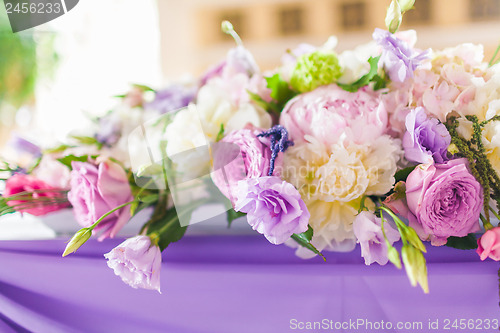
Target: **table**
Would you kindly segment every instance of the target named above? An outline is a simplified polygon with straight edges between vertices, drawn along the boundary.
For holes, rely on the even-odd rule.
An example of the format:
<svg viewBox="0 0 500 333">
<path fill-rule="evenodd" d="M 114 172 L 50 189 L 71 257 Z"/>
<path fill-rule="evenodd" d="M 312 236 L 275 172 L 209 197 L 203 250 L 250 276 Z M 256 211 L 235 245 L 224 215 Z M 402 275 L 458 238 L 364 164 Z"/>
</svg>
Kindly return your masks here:
<svg viewBox="0 0 500 333">
<path fill-rule="evenodd" d="M 124 239 L 106 240 L 102 242 L 91 240 L 75 254 L 65 258 L 60 257 L 67 239 L 31 241 L 0 241 L 0 332 L 35 332 L 39 333 L 76 332 L 110 332 L 235 333 L 320 331 L 372 332 L 367 325 L 407 324 L 422 323 L 424 332 L 428 331 L 429 322 L 438 324 L 441 330 L 447 319 L 487 319 L 500 318 L 498 269 L 500 263 L 489 260 L 481 263 L 474 251 L 463 251 L 445 247 L 429 248 L 427 256 L 429 276 L 430 294 L 425 294 L 418 288 L 411 287 L 405 274 L 391 265 L 365 267 L 359 248 L 350 253 L 326 253 L 328 261 L 324 263 L 321 259 L 303 260 L 295 256 L 291 248 L 269 244 L 261 235 L 212 236 L 187 236 L 164 251 L 161 278 L 161 292 L 128 288 L 107 266 L 103 255 Z M 340 330 L 299 330 L 316 321 Z M 380 330 L 376 332 L 412 332 L 417 330 Z M 446 332 L 470 332 L 475 330 L 452 330 Z M 364 325 L 353 327 L 363 321 Z"/>
</svg>

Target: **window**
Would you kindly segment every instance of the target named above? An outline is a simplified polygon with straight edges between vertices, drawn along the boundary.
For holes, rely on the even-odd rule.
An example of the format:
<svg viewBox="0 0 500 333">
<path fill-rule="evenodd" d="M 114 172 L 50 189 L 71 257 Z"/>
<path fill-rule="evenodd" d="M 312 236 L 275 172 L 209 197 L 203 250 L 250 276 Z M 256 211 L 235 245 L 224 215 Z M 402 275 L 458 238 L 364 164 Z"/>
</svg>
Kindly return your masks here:
<svg viewBox="0 0 500 333">
<path fill-rule="evenodd" d="M 280 10 L 279 15 L 279 27 L 281 34 L 286 36 L 291 35 L 295 35 L 300 34 L 304 32 L 304 9 L 297 7 L 295 8 L 288 8 Z"/>
<path fill-rule="evenodd" d="M 364 28 L 366 21 L 366 7 L 364 2 L 353 2 L 349 3 L 345 3 L 341 5 L 341 18 L 342 26 L 344 30 L 353 30 L 357 29 Z"/>
<path fill-rule="evenodd" d="M 404 14 L 403 22 L 411 24 L 418 24 L 429 23 L 432 18 L 431 0 L 419 0 L 415 2 L 414 8 L 410 10 Z"/>
<path fill-rule="evenodd" d="M 230 11 L 224 12 L 218 15 L 216 24 L 214 24 L 215 28 L 218 29 L 219 33 L 220 39 L 224 41 L 230 41 L 230 37 L 222 32 L 220 26 L 221 26 L 221 22 L 225 20 L 229 21 L 233 25 L 234 29 L 243 40 L 246 36 L 245 21 L 245 17 L 242 11 Z"/>
<path fill-rule="evenodd" d="M 470 15 L 471 19 L 476 21 L 483 20 L 494 19 L 500 17 L 500 0 L 469 0 Z"/>
</svg>

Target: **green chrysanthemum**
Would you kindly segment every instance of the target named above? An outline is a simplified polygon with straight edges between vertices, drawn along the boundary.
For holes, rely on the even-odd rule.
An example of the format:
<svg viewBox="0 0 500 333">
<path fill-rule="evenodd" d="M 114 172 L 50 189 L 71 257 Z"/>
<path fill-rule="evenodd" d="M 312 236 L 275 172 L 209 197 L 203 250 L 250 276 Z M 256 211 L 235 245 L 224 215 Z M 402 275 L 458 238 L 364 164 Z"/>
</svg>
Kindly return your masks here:
<svg viewBox="0 0 500 333">
<path fill-rule="evenodd" d="M 306 92 L 311 91 L 320 86 L 330 84 L 336 81 L 342 74 L 342 69 L 339 64 L 337 56 L 334 52 L 320 51 L 316 51 L 302 56 L 298 59 L 290 81 L 292 87 L 300 92 Z"/>
</svg>

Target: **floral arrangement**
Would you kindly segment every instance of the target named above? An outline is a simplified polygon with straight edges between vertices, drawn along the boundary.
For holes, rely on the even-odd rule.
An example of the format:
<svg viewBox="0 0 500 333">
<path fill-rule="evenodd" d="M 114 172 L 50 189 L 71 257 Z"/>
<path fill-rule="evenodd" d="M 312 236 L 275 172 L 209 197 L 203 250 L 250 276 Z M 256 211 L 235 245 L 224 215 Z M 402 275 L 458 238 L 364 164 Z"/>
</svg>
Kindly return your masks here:
<svg viewBox="0 0 500 333">
<path fill-rule="evenodd" d="M 251 227 L 272 243 L 289 245 L 301 258 L 324 257 L 329 251 L 352 251 L 359 242 L 365 263 L 392 264 L 405 270 L 412 285 L 429 292 L 425 256 L 426 246 L 448 246 L 476 251 L 481 259 L 500 260 L 500 227 L 496 226 L 500 207 L 500 69 L 494 59 L 484 63 L 482 45 L 465 44 L 442 50 L 421 50 L 415 47 L 415 31 L 397 31 L 405 11 L 412 9 L 413 1 L 393 0 L 386 16 L 387 30 L 375 29 L 372 42 L 341 53 L 335 52 L 336 38 L 319 47 L 303 44 L 283 55 L 281 67 L 269 72 L 262 72 L 228 21 L 222 23 L 223 31 L 233 36 L 237 44 L 222 62 L 210 69 L 192 85 L 173 85 L 161 91 L 138 85 L 122 98 L 116 109 L 96 120 L 94 130 L 88 135 L 72 137 L 69 144 L 45 151 L 19 137 L 14 144 L 33 158 L 25 165 L 4 162 L 6 181 L 0 204 L 0 214 L 19 212 L 41 215 L 71 206 L 81 228 L 69 242 L 63 256 L 74 252 L 95 234 L 101 239 L 111 238 L 139 211 L 151 207 L 151 215 L 138 236 L 130 238 L 105 255 L 109 266 L 129 286 L 158 290 L 162 250 L 182 238 L 197 208 L 203 204 L 217 202 L 223 205 L 229 224 L 243 215 Z M 135 140 L 149 143 L 135 147 Z"/>
</svg>

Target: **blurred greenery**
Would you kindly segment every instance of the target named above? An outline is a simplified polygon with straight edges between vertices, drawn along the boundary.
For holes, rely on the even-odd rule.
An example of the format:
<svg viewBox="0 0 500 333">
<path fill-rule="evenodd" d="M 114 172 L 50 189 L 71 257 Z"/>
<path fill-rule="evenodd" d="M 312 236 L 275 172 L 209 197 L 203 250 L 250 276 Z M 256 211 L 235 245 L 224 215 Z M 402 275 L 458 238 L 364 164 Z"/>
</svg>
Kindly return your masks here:
<svg viewBox="0 0 500 333">
<path fill-rule="evenodd" d="M 24 104 L 32 102 L 34 98 L 35 85 L 38 78 L 43 77 L 51 76 L 57 62 L 57 56 L 54 50 L 55 33 L 46 33 L 36 32 L 32 29 L 18 33 L 13 33 L 5 10 L 0 10 L 0 114 L 9 110 L 16 110 Z"/>
</svg>

